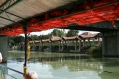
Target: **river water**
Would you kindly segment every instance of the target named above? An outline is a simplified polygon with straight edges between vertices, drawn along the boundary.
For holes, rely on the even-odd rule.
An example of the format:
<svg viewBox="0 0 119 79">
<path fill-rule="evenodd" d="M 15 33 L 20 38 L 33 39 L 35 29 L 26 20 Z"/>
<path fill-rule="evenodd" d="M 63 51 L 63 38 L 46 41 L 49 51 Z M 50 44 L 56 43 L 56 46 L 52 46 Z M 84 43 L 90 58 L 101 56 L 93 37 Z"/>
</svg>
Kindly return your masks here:
<svg viewBox="0 0 119 79">
<path fill-rule="evenodd" d="M 30 56 L 30 60 L 27 62 L 28 70 L 29 71 L 33 70 L 37 72 L 39 77 L 39 79 L 119 79 L 119 58 L 92 58 L 91 56 L 87 55 L 76 54 L 66 53 L 59 53 L 41 52 L 31 52 Z M 17 70 L 23 72 L 24 56 L 24 51 L 9 51 L 8 54 L 8 63 L 7 61 L 6 66 Z M 22 75 L 17 73 L 10 70 L 8 70 L 8 73 L 13 76 L 17 78 L 18 79 L 23 79 L 23 77 Z"/>
</svg>

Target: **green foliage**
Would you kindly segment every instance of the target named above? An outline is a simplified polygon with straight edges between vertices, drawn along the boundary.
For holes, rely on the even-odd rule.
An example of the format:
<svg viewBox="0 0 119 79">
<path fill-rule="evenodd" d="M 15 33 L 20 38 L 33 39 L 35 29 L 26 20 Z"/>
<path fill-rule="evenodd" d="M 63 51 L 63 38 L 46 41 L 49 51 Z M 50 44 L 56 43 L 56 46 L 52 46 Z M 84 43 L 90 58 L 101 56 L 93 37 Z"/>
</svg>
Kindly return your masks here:
<svg viewBox="0 0 119 79">
<path fill-rule="evenodd" d="M 10 37 L 8 41 L 9 45 L 13 45 L 11 46 L 15 45 L 14 39 L 13 41 Z"/>
<path fill-rule="evenodd" d="M 78 36 L 79 31 L 77 30 L 69 30 L 66 35 L 67 37 L 74 36 Z"/>
<path fill-rule="evenodd" d="M 92 57 L 97 58 L 101 58 L 102 56 L 102 46 L 97 47 L 93 46 L 91 46 L 90 50 L 89 48 L 89 53 Z"/>
<path fill-rule="evenodd" d="M 55 36 L 59 36 L 60 37 L 65 35 L 65 34 L 62 30 L 54 29 L 51 33 L 51 35 Z"/>
<path fill-rule="evenodd" d="M 30 35 L 29 38 L 29 40 L 38 40 L 38 36 L 36 35 Z"/>
<path fill-rule="evenodd" d="M 18 36 L 14 37 L 9 37 L 8 40 L 9 45 L 16 45 L 24 41 L 24 37 L 22 36 Z"/>
<path fill-rule="evenodd" d="M 47 34 L 49 35 L 42 35 L 38 36 L 38 40 L 47 39 L 49 39 L 51 36 L 51 34 Z"/>
</svg>

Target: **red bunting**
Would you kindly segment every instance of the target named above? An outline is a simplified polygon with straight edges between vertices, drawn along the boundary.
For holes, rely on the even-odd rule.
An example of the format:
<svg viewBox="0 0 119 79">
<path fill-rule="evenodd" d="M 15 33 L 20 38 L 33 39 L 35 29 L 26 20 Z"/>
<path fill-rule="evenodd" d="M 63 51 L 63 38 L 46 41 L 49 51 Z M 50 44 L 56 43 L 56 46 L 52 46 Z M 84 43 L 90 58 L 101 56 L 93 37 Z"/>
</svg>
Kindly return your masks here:
<svg viewBox="0 0 119 79">
<path fill-rule="evenodd" d="M 38 18 L 34 18 L 29 21 L 28 20 L 27 33 L 33 32 L 37 32 L 50 29 L 53 28 L 59 27 L 63 27 L 68 26 L 68 25 L 73 23 L 77 23 L 77 24 L 82 26 L 88 24 L 92 24 L 98 22 L 106 21 L 107 20 L 111 22 L 113 26 L 115 26 L 114 21 L 114 20 L 119 19 L 119 3 L 115 4 L 112 5 L 108 6 L 107 6 L 100 8 L 99 8 L 92 10 L 88 10 L 84 12 L 80 12 L 73 14 L 75 13 L 65 16 L 65 15 L 69 13 L 67 10 L 61 10 L 63 11 L 57 10 L 53 11 L 44 15 L 43 18 L 37 17 Z M 11 36 L 15 36 L 21 34 L 25 33 L 24 32 L 22 26 L 20 24 L 16 24 L 11 28 L 7 28 L 3 29 L 0 33 L 4 35 Z M 116 1 L 116 0 L 103 0 L 99 1 L 100 2 L 94 4 L 92 1 L 93 6 L 87 4 L 90 4 L 86 2 L 87 6 L 85 6 L 85 9 L 89 9 L 90 8 L 99 6 L 109 3 L 109 2 L 110 1 L 110 3 Z M 76 10 L 78 10 L 78 8 L 73 9 Z M 51 19 L 55 17 L 56 17 L 55 19 Z M 60 16 L 62 17 L 59 17 Z"/>
</svg>

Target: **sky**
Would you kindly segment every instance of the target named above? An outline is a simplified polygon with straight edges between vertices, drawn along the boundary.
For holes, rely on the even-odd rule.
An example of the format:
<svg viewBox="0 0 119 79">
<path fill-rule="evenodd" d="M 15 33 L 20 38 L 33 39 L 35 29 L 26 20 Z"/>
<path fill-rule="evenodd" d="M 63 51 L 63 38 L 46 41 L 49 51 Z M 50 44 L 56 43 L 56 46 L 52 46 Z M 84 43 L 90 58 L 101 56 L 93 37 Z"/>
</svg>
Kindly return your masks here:
<svg viewBox="0 0 119 79">
<path fill-rule="evenodd" d="M 39 32 L 33 32 L 29 34 L 32 35 L 39 35 L 37 36 L 41 35 L 45 35 L 52 32 L 54 30 L 52 29 L 48 30 L 47 30 Z M 79 34 L 86 32 L 96 33 L 100 33 L 99 32 L 91 31 L 85 31 L 79 30 Z M 69 31 L 66 29 L 64 29 L 64 32 L 67 33 Z M 24 36 L 24 34 L 20 34 L 23 36 Z"/>
</svg>

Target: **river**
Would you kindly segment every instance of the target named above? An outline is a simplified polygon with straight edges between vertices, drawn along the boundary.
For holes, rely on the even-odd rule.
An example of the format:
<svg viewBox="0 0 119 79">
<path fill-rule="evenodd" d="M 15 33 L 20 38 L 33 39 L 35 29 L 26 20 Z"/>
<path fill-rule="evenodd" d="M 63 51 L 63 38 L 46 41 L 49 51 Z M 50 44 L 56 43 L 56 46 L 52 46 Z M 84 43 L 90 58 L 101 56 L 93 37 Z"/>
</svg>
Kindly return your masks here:
<svg viewBox="0 0 119 79">
<path fill-rule="evenodd" d="M 119 79 L 119 58 L 93 58 L 90 56 L 89 55 L 65 53 L 60 53 L 42 52 L 35 52 L 31 51 L 30 58 L 30 59 L 27 63 L 28 71 L 34 70 L 35 71 L 38 73 L 39 79 Z M 23 72 L 24 56 L 24 51 L 9 51 L 8 54 L 8 61 L 5 65 L 9 67 L 17 70 Z M 17 78 L 18 79 L 23 79 L 23 77 L 22 75 L 17 73 L 10 70 L 8 70 L 8 74 L 9 74 Z"/>
</svg>

